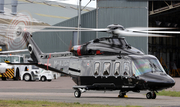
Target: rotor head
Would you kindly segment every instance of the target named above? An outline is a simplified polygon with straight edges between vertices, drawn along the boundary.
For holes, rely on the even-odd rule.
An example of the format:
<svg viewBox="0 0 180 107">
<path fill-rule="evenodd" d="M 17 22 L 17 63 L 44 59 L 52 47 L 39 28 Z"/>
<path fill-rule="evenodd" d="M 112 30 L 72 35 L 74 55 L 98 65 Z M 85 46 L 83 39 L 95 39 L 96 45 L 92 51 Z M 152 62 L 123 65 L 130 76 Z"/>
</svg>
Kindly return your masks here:
<svg viewBox="0 0 180 107">
<path fill-rule="evenodd" d="M 110 31 L 106 31 L 111 34 L 112 34 L 113 37 L 118 37 L 119 34 L 114 32 L 114 31 L 118 29 L 118 30 L 122 30 L 122 31 L 126 29 L 121 25 L 117 24 L 110 24 L 112 25 L 108 25 L 107 27 L 109 30 Z"/>
</svg>

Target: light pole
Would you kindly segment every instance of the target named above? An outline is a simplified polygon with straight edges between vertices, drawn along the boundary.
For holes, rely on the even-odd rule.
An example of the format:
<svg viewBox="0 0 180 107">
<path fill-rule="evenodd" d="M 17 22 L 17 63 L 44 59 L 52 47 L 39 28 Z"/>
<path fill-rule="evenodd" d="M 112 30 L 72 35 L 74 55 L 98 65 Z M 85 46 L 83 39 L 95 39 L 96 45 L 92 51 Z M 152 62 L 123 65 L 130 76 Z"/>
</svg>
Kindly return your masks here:
<svg viewBox="0 0 180 107">
<path fill-rule="evenodd" d="M 81 28 L 81 0 L 79 0 L 79 4 L 78 15 L 78 26 L 77 39 L 77 44 L 79 44 L 79 39 L 81 36 L 81 31 L 79 31 L 79 28 Z"/>
<path fill-rule="evenodd" d="M 85 5 L 83 9 L 81 9 L 81 4 L 82 0 L 79 0 L 79 4 L 78 13 L 78 26 L 77 39 L 77 44 L 80 44 L 81 42 L 81 31 L 79 31 L 81 27 L 81 11 L 85 8 L 86 8 L 87 5 L 93 0 L 90 0 L 86 5 L 86 6 Z"/>
</svg>

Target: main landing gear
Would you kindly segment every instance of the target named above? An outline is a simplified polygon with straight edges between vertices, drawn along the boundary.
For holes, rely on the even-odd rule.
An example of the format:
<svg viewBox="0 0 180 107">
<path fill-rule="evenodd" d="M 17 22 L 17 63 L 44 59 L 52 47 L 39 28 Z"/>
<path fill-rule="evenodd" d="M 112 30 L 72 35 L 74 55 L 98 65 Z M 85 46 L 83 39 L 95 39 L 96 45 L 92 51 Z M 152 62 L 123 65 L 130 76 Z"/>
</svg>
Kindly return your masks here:
<svg viewBox="0 0 180 107">
<path fill-rule="evenodd" d="M 88 87 L 86 86 L 74 86 L 73 89 L 75 90 L 74 93 L 75 98 L 80 98 L 82 93 L 86 92 L 87 89 L 88 91 Z M 156 93 L 154 91 L 150 91 L 152 92 L 148 92 L 146 95 L 146 98 L 149 99 L 156 99 Z M 119 93 L 118 97 L 121 98 L 126 98 L 127 97 L 126 93 L 129 91 L 121 91 L 123 90 L 119 91 Z"/>
<path fill-rule="evenodd" d="M 153 90 L 152 92 L 148 92 L 146 95 L 146 98 L 149 99 L 156 99 L 156 94 Z"/>
<path fill-rule="evenodd" d="M 74 92 L 74 96 L 77 98 L 81 97 L 81 91 L 78 89 L 77 88 Z"/>
<path fill-rule="evenodd" d="M 84 86 L 75 86 L 72 88 L 76 91 L 74 91 L 74 95 L 76 98 L 80 98 L 81 97 L 81 93 L 82 93 L 86 92 L 86 88 L 88 87 Z"/>
</svg>

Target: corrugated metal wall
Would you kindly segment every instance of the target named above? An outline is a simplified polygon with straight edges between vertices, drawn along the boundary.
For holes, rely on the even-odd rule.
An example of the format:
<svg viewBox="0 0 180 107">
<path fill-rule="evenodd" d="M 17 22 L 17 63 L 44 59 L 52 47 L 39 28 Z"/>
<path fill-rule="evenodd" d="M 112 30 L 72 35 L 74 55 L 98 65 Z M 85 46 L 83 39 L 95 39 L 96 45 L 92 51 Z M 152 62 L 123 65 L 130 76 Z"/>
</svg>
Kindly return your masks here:
<svg viewBox="0 0 180 107">
<path fill-rule="evenodd" d="M 35 33 L 34 32 L 33 37 L 35 41 L 39 47 L 43 52 L 59 52 L 68 51 L 71 46 L 72 38 L 72 32 L 44 32 L 46 33 L 41 32 L 39 33 Z M 72 19 L 66 21 L 60 24 L 56 24 L 56 25 L 67 26 L 72 26 L 72 27 L 77 25 L 77 21 L 76 18 L 72 18 Z"/>
<path fill-rule="evenodd" d="M 94 10 L 88 13 L 85 13 L 81 19 L 82 19 L 81 22 L 82 27 L 91 28 L 96 28 L 96 10 Z M 81 35 L 81 43 L 85 43 L 95 38 L 96 38 L 96 32 L 82 32 Z"/>
<path fill-rule="evenodd" d="M 130 27 L 147 27 L 148 25 L 148 5 L 147 1 L 141 1 L 123 0 L 98 0 L 98 17 L 97 15 L 98 21 L 98 28 L 106 27 L 107 25 L 112 24 L 119 24 L 125 27 L 125 28 Z M 147 50 L 148 44 L 148 38 L 146 37 L 126 37 L 127 42 L 133 46 L 139 49 L 145 51 L 143 52 L 148 53 L 148 48 Z M 108 34 L 104 33 L 98 33 L 98 37 L 102 37 Z"/>
<path fill-rule="evenodd" d="M 97 7 L 98 5 L 97 10 L 94 10 L 90 12 L 86 13 L 82 15 L 81 20 L 82 27 L 93 28 L 104 28 L 108 26 L 110 24 L 120 24 L 124 26 L 125 27 L 138 27 L 136 26 L 147 27 L 148 25 L 148 11 L 147 9 L 148 5 L 147 1 L 141 1 L 121 0 L 98 0 Z M 42 50 L 42 51 L 47 52 L 67 51 L 72 45 L 72 39 L 73 33 L 71 32 L 52 32 L 50 33 L 35 33 L 33 38 L 34 38 L 38 45 Z M 133 46 L 145 52 L 146 53 L 148 53 L 148 38 L 146 37 L 126 37 L 127 41 Z M 106 33 L 86 32 L 82 32 L 81 37 L 81 43 L 84 43 L 95 38 L 96 36 L 101 37 L 108 36 L 108 34 Z M 77 27 L 77 17 L 70 19 L 60 23 L 56 24 L 56 26 L 64 26 Z"/>
<path fill-rule="evenodd" d="M 48 32 L 50 33 L 44 32 L 46 33 L 34 33 L 33 36 L 34 39 L 37 44 L 43 52 L 59 52 L 68 51 L 72 46 L 73 40 L 73 32 Z M 95 27 L 96 24 L 95 19 L 96 15 L 95 17 L 96 10 L 94 10 L 88 13 L 82 14 L 82 27 L 96 28 Z M 77 27 L 78 24 L 77 21 L 78 20 L 77 17 L 75 17 L 73 18 L 60 23 L 59 23 L 54 26 L 62 26 Z M 84 43 L 95 38 L 95 32 L 82 32 L 82 39 L 81 37 L 82 42 L 80 43 Z"/>
</svg>

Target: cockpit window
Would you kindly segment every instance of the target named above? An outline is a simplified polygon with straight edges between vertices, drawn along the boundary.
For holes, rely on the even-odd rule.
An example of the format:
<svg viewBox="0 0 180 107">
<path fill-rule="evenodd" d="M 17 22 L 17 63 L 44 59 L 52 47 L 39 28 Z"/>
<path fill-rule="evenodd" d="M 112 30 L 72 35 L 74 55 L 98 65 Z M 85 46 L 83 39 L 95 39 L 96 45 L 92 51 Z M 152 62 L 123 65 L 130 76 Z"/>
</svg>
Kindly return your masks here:
<svg viewBox="0 0 180 107">
<path fill-rule="evenodd" d="M 141 75 L 145 73 L 153 71 L 151 72 L 165 72 L 158 60 L 154 58 L 147 58 L 145 59 L 134 59 L 132 63 L 132 67 L 133 73 L 137 76 Z"/>
<path fill-rule="evenodd" d="M 151 69 L 150 62 L 146 59 L 137 59 L 139 60 L 134 60 L 132 66 L 133 64 L 133 73 L 137 76 L 151 71 L 152 67 Z"/>
<path fill-rule="evenodd" d="M 154 69 L 152 70 L 160 72 L 164 71 L 164 70 L 160 63 L 157 59 L 150 59 L 151 65 L 152 65 Z"/>
</svg>

